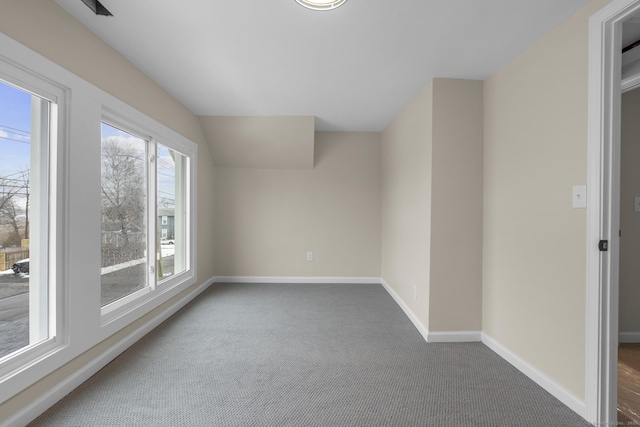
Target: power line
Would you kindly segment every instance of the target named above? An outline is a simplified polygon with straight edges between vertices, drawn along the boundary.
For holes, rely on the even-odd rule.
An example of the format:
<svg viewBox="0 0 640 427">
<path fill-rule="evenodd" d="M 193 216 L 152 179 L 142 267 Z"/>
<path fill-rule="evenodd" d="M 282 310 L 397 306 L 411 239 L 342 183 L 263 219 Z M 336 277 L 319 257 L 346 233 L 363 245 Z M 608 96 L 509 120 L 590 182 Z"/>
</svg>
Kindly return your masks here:
<svg viewBox="0 0 640 427">
<path fill-rule="evenodd" d="M 175 164 L 173 163 L 171 163 L 167 160 L 163 160 L 165 159 L 158 158 L 158 163 L 163 165 L 168 168 L 174 168 Z"/>
<path fill-rule="evenodd" d="M 9 130 L 13 133 L 17 133 L 22 134 L 26 136 L 30 136 L 30 132 L 29 131 L 25 131 L 20 129 L 5 125 L 1 124 L 0 123 L 0 128 L 3 128 Z"/>
<path fill-rule="evenodd" d="M 26 187 L 23 185 L 8 185 L 1 183 L 0 184 L 0 192 L 1 192 L 5 189 L 23 189 Z"/>
<path fill-rule="evenodd" d="M 5 176 L 1 178 L 6 178 L 17 175 L 22 174 L 26 172 L 28 177 L 30 170 L 31 169 L 24 169 Z"/>
<path fill-rule="evenodd" d="M 158 176 L 159 175 L 165 176 L 171 178 L 175 178 L 175 175 L 172 175 L 160 172 L 157 172 Z"/>
<path fill-rule="evenodd" d="M 173 167 L 169 167 L 159 164 L 157 169 L 160 170 L 166 171 L 165 173 L 169 172 L 173 172 L 175 175 L 175 169 Z"/>
<path fill-rule="evenodd" d="M 28 180 L 29 179 L 25 180 L 18 178 L 7 178 L 3 176 L 0 175 L 0 186 L 3 185 L 7 184 L 12 185 L 19 185 L 23 186 L 28 185 Z"/>
<path fill-rule="evenodd" d="M 6 137 L 4 137 L 0 136 L 0 140 L 1 139 L 9 140 L 30 145 L 30 141 L 19 140 L 17 139 Z"/>
</svg>

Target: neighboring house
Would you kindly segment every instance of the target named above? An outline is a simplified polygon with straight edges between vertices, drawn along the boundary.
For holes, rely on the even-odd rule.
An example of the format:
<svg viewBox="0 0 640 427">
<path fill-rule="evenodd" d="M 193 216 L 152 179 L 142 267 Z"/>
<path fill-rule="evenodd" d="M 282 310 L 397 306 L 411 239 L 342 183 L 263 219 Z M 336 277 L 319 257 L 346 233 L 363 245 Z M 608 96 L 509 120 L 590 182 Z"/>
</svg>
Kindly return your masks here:
<svg viewBox="0 0 640 427">
<path fill-rule="evenodd" d="M 175 218 L 173 209 L 159 208 L 157 212 L 157 217 L 158 237 L 162 240 L 175 239 L 175 234 L 174 230 Z M 123 243 L 124 239 L 122 231 L 119 224 L 106 222 L 102 224 L 102 244 L 111 244 L 115 246 L 119 246 Z M 127 223 L 128 238 L 130 243 L 143 243 L 146 235 L 144 229 L 133 223 Z"/>
<path fill-rule="evenodd" d="M 175 235 L 174 228 L 175 220 L 174 209 L 158 208 L 157 212 L 158 218 L 157 222 L 159 238 L 162 240 L 171 240 L 175 239 Z"/>
</svg>

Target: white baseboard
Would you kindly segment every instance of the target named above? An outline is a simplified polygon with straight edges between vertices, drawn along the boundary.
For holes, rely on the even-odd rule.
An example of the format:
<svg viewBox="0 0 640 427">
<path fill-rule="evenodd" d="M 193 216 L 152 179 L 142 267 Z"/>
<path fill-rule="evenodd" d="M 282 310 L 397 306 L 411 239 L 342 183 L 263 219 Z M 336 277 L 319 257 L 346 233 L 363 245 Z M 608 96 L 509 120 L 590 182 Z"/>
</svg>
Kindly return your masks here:
<svg viewBox="0 0 640 427">
<path fill-rule="evenodd" d="M 413 312 L 384 279 L 379 279 L 379 282 L 391 296 L 404 312 L 425 340 L 426 342 L 433 343 L 444 343 L 467 342 L 481 342 L 481 331 L 466 331 L 444 332 L 429 332 L 422 322 L 417 317 Z"/>
<path fill-rule="evenodd" d="M 267 284 L 280 283 L 285 283 L 289 284 L 293 283 L 306 284 L 380 284 L 380 278 L 376 277 L 300 277 L 284 276 L 280 277 L 276 276 L 218 276 L 214 278 L 214 283 L 263 283 Z"/>
<path fill-rule="evenodd" d="M 640 332 L 619 332 L 619 343 L 640 343 Z"/>
<path fill-rule="evenodd" d="M 379 279 L 379 281 L 385 289 L 391 296 L 404 312 L 422 336 L 428 343 L 428 336 L 429 334 L 427 329 L 408 306 L 404 302 L 400 297 L 390 286 L 384 279 Z"/>
<path fill-rule="evenodd" d="M 166 310 L 149 321 L 115 344 L 89 363 L 60 382 L 7 419 L 0 423 L 0 427 L 25 426 L 87 380 L 131 346 L 192 300 L 211 285 L 215 280 L 210 279 L 173 304 Z"/>
<path fill-rule="evenodd" d="M 496 341 L 485 333 L 474 331 L 448 332 L 430 332 L 391 287 L 382 278 L 350 277 L 295 277 L 217 276 L 205 282 L 162 313 L 143 325 L 86 365 L 62 381 L 7 419 L 0 422 L 0 427 L 10 427 L 26 425 L 84 382 L 149 332 L 155 328 L 202 292 L 213 283 L 326 283 L 381 284 L 400 307 L 426 341 L 431 343 L 444 342 L 481 342 L 582 417 L 586 416 L 586 404 L 559 384 Z M 620 342 L 640 342 L 640 331 L 630 333 L 620 333 Z"/>
<path fill-rule="evenodd" d="M 488 347 L 552 395 L 568 407 L 584 418 L 586 418 L 586 406 L 585 402 L 578 398 L 572 393 L 542 372 L 486 334 L 482 333 L 482 342 Z"/>
<path fill-rule="evenodd" d="M 476 331 L 446 332 L 428 332 L 424 326 L 412 311 L 389 285 L 382 278 L 380 282 L 405 313 L 427 342 L 431 343 L 476 342 L 481 342 L 555 397 L 561 402 L 582 417 L 586 418 L 586 404 L 572 393 L 546 375 L 512 352 L 489 336 L 482 332 Z M 640 332 L 637 337 L 640 338 Z"/>
<path fill-rule="evenodd" d="M 453 332 L 429 332 L 427 341 L 431 343 L 451 343 L 474 342 L 480 342 L 482 333 L 481 331 L 455 331 Z"/>
</svg>

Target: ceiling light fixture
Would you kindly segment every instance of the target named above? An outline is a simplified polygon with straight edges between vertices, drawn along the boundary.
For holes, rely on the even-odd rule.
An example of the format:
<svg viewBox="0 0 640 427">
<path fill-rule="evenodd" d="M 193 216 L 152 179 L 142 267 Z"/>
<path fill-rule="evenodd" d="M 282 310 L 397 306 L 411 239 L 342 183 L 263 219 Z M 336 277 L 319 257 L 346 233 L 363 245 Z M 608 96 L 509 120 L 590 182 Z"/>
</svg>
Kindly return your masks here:
<svg viewBox="0 0 640 427">
<path fill-rule="evenodd" d="M 340 6 L 346 2 L 346 0 L 296 0 L 296 2 L 305 7 L 314 10 L 331 10 L 335 9 Z"/>
</svg>

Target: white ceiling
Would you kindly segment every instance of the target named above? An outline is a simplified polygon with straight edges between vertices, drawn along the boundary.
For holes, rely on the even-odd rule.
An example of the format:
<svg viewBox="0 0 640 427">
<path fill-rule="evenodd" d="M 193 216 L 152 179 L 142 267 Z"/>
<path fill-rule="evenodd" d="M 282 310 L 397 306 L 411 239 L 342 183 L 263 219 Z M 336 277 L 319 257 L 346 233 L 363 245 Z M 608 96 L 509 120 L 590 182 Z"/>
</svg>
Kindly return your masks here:
<svg viewBox="0 0 640 427">
<path fill-rule="evenodd" d="M 588 0 L 349 0 L 334 11 L 310 11 L 298 5 L 295 0 L 191 0 L 169 1 L 147 0 L 100 0 L 115 15 L 109 18 L 94 15 L 80 0 L 55 0 L 62 6 L 169 92 L 197 115 L 259 116 L 280 115 L 316 115 L 316 129 L 342 131 L 381 131 L 419 90 L 434 77 L 485 79 L 585 4 Z"/>
</svg>

